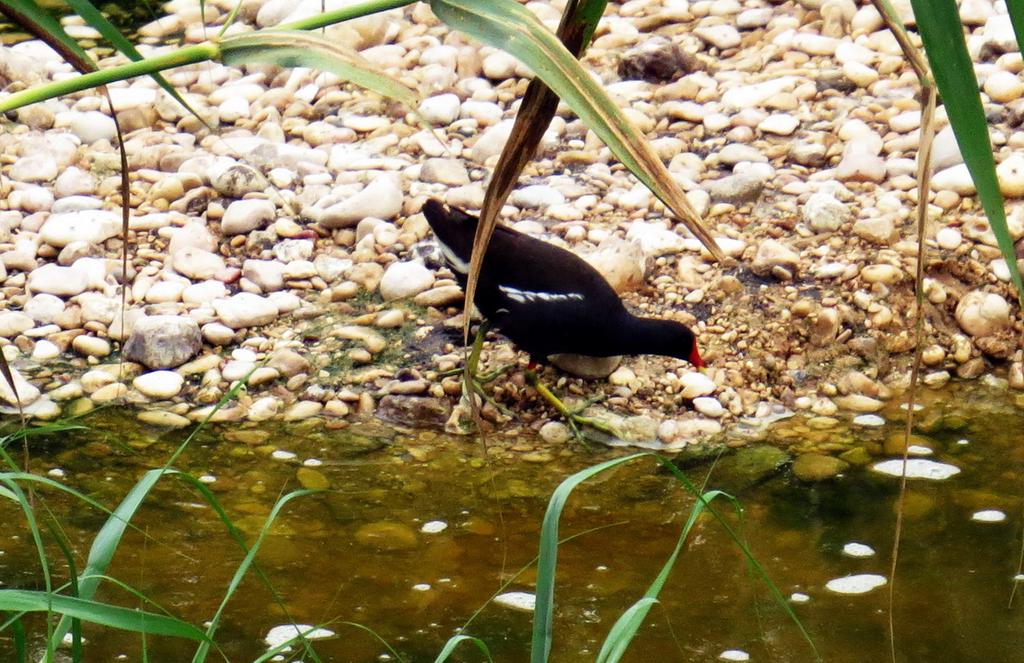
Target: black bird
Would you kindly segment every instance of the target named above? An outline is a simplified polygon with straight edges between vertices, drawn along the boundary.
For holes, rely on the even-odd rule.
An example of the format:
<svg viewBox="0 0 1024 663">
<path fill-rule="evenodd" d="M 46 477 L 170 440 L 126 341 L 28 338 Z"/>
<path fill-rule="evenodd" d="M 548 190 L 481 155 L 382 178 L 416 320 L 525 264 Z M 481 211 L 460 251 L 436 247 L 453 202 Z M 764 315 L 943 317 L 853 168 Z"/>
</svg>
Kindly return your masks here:
<svg viewBox="0 0 1024 663">
<path fill-rule="evenodd" d="M 687 326 L 675 321 L 635 316 L 628 311 L 615 291 L 595 268 L 574 253 L 498 224 L 487 248 L 475 296 L 475 304 L 486 318 L 521 349 L 529 353 L 533 362 L 543 362 L 549 355 L 567 353 L 598 357 L 647 354 L 668 356 L 686 360 L 699 369 L 705 365 L 700 356 L 694 334 Z M 432 199 L 423 204 L 423 213 L 438 239 L 446 264 L 455 275 L 461 287 L 465 290 L 473 241 L 478 219 L 454 207 L 448 209 L 439 201 Z"/>
</svg>

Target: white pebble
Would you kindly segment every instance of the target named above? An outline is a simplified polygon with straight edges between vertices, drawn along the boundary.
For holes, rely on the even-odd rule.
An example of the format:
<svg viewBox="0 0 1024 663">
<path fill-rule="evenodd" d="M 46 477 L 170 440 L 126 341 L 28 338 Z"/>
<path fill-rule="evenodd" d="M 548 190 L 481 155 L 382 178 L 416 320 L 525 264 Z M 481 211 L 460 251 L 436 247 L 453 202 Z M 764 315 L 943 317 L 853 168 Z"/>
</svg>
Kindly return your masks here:
<svg viewBox="0 0 1024 663">
<path fill-rule="evenodd" d="M 423 524 L 420 530 L 422 533 L 431 534 L 439 533 L 447 529 L 448 525 L 445 521 L 430 521 Z"/>
<path fill-rule="evenodd" d="M 826 588 L 833 592 L 841 594 L 863 594 L 868 592 L 887 583 L 887 579 L 881 575 L 873 574 L 857 574 L 831 580 L 826 584 Z"/>
<path fill-rule="evenodd" d="M 987 523 L 999 523 L 1006 520 L 1006 515 L 1004 512 L 997 510 L 982 510 L 972 514 L 971 518 L 973 521 Z"/>
<path fill-rule="evenodd" d="M 535 607 L 536 598 L 534 594 L 526 592 L 508 592 L 494 597 L 494 602 L 503 606 L 518 610 L 530 612 L 534 611 Z"/>
<path fill-rule="evenodd" d="M 925 459 L 915 458 L 906 461 L 906 477 L 912 479 L 945 480 L 960 473 L 960 469 L 952 465 Z M 871 467 L 874 471 L 894 477 L 901 477 L 903 472 L 904 461 L 899 459 L 880 461 Z"/>
<path fill-rule="evenodd" d="M 879 427 L 885 425 L 886 421 L 880 416 L 873 414 L 863 414 L 853 418 L 853 424 L 868 427 Z"/>
<path fill-rule="evenodd" d="M 852 557 L 861 558 L 874 556 L 876 550 L 865 544 L 857 542 L 851 542 L 844 545 L 842 550 L 843 554 Z"/>
</svg>

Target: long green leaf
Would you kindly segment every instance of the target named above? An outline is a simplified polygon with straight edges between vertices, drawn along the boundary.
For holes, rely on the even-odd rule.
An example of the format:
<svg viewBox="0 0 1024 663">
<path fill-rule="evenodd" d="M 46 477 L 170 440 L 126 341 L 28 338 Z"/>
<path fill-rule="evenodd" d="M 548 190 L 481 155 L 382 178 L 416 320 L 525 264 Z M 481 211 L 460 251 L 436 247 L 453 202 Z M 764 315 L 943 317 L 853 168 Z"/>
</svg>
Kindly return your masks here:
<svg viewBox="0 0 1024 663">
<path fill-rule="evenodd" d="M 210 620 L 207 629 L 207 638 L 197 649 L 193 658 L 193 663 L 200 663 L 205 660 L 224 611 L 226 607 L 254 562 L 255 558 L 278 515 L 285 505 L 293 499 L 318 492 L 317 490 L 307 490 L 303 489 L 290 492 L 278 499 L 267 518 L 256 540 L 249 550 L 233 576 L 216 612 Z"/>
<path fill-rule="evenodd" d="M 559 520 L 565 504 L 572 491 L 582 482 L 607 470 L 640 458 L 654 455 L 649 453 L 640 453 L 620 458 L 610 460 L 580 471 L 567 478 L 556 488 L 549 501 L 542 524 L 536 586 L 536 599 L 531 648 L 531 663 L 546 663 L 550 654 L 552 639 L 552 627 L 555 579 L 557 562 Z"/>
<path fill-rule="evenodd" d="M 271 30 L 244 34 L 223 39 L 220 44 L 222 61 L 228 65 L 235 65 L 255 63 L 272 64 L 284 67 L 307 67 L 329 72 L 379 94 L 396 100 L 415 110 L 419 103 L 419 97 L 415 91 L 387 75 L 384 71 L 361 56 L 355 50 L 314 34 L 304 32 Z"/>
<path fill-rule="evenodd" d="M 55 612 L 88 622 L 119 629 L 156 635 L 164 635 L 198 641 L 206 641 L 207 637 L 201 630 L 183 621 L 163 615 L 77 598 L 46 592 L 7 589 L 0 591 L 0 610 L 32 612 Z"/>
<path fill-rule="evenodd" d="M 144 59 L 132 43 L 88 0 L 66 0 L 73 10 L 91 26 L 95 29 L 120 52 L 133 61 L 140 61 Z M 193 109 L 173 86 L 158 71 L 151 74 L 154 81 L 195 117 L 203 121 L 202 117 Z"/>
<path fill-rule="evenodd" d="M 1018 268 L 1014 245 L 1006 220 L 1003 197 L 999 187 L 988 129 L 971 60 L 965 42 L 955 0 L 910 0 L 933 75 L 966 165 L 975 184 L 980 200 L 1018 293 L 1018 299 L 1024 307 L 1024 288 Z"/>
<path fill-rule="evenodd" d="M 435 660 L 435 663 L 444 663 L 454 652 L 459 645 L 465 642 L 473 643 L 486 657 L 488 661 L 494 661 L 485 642 L 479 638 L 465 635 L 455 635 L 449 639 Z"/>
<path fill-rule="evenodd" d="M 620 660 L 645 619 L 651 607 L 658 602 L 658 597 L 668 578 L 699 515 L 718 497 L 724 497 L 733 501 L 738 511 L 740 506 L 732 497 L 721 491 L 715 490 L 704 493 L 696 502 L 677 540 L 675 548 L 642 598 L 635 603 L 618 618 L 606 638 L 596 659 L 597 663 L 614 663 Z"/>
<path fill-rule="evenodd" d="M 622 163 L 661 200 L 684 225 L 719 259 L 725 258 L 711 235 L 704 227 L 699 216 L 649 144 L 609 97 L 600 84 L 589 75 L 551 32 L 527 9 L 513 0 L 494 0 L 484 3 L 473 0 L 430 0 L 431 9 L 447 24 L 485 43 L 508 52 L 521 61 L 549 86 L 605 143 Z"/>
</svg>

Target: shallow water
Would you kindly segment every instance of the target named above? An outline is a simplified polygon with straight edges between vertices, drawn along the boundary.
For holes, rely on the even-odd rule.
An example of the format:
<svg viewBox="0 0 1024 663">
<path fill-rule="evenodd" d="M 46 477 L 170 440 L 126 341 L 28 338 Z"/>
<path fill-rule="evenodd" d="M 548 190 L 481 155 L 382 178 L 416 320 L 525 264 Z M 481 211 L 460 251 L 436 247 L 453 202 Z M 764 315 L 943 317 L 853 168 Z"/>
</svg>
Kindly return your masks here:
<svg viewBox="0 0 1024 663">
<path fill-rule="evenodd" d="M 486 457 L 478 441 L 368 427 L 328 431 L 316 425 L 271 431 L 236 425 L 204 430 L 175 466 L 203 477 L 248 540 L 253 541 L 276 499 L 291 489 L 327 484 L 328 490 L 289 503 L 257 558 L 274 591 L 250 574 L 228 606 L 216 641 L 229 661 L 253 660 L 267 649 L 262 640 L 272 626 L 290 621 L 326 625 L 340 637 L 315 643 L 322 661 L 378 661 L 387 650 L 369 634 L 341 622 L 355 622 L 370 627 L 409 661 L 433 660 L 445 641 L 536 554 L 541 517 L 552 489 L 572 472 L 627 450 L 533 449 L 530 441 L 493 439 Z M 908 495 L 895 614 L 902 661 L 1018 661 L 1024 644 L 1023 596 L 1008 607 L 1021 555 L 1020 499 L 1024 462 L 1024 413 L 1004 391 L 977 389 L 927 394 L 920 418 L 935 460 L 956 465 L 962 472 L 945 482 L 911 481 Z M 715 470 L 744 503 L 744 529 L 753 551 L 785 596 L 804 592 L 811 600 L 793 606 L 826 661 L 888 661 L 886 586 L 861 595 L 839 595 L 824 588 L 829 580 L 861 572 L 888 576 L 898 480 L 853 467 L 836 479 L 814 484 L 799 482 L 787 470 L 756 483 L 727 476 L 725 458 Z M 673 547 L 693 500 L 648 458 L 586 483 L 569 502 L 562 523 L 562 537 L 589 531 L 563 545 L 559 560 L 552 661 L 592 660 L 616 617 L 642 594 Z M 756 661 L 812 661 L 813 653 L 716 523 L 701 520 L 626 660 L 712 661 L 724 650 L 744 650 Z M 166 476 L 152 493 L 117 553 L 110 571 L 174 614 L 199 626 L 213 615 L 243 554 L 196 491 L 179 480 Z M 185 437 L 140 425 L 126 413 L 109 412 L 86 419 L 92 430 L 33 440 L 31 467 L 40 473 L 62 468 L 65 482 L 112 508 L 145 469 L 159 466 Z M 0 503 L 0 587 L 42 589 L 38 563 L 19 511 Z M 531 615 L 491 603 L 465 631 L 486 641 L 497 661 L 528 661 Z M 895 409 L 885 429 L 839 427 L 809 432 L 799 417 L 783 422 L 768 437 L 784 445 L 806 446 L 807 438 L 879 451 L 888 434 L 901 428 Z M 79 566 L 106 515 L 47 491 L 44 496 L 77 549 Z M 143 660 L 140 636 L 86 625 L 86 661 Z M 151 661 L 190 660 L 194 646 L 167 638 L 150 637 L 146 644 Z M 972 513 L 997 508 L 1008 516 L 1001 524 L 973 522 Z M 852 558 L 841 551 L 849 542 L 861 542 L 876 550 L 872 557 Z M 99 598 L 133 607 L 137 601 L 108 586 Z M 506 591 L 532 591 L 532 570 L 513 581 Z M 58 582 L 67 574 L 56 547 L 49 550 Z M 13 651 L 9 633 L 1 633 L 0 660 L 10 660 Z M 27 623 L 36 647 L 46 631 L 38 620 Z M 433 534 L 419 531 L 427 521 L 443 521 L 448 528 Z M 687 471 L 695 481 L 703 481 L 708 464 Z M 459 660 L 483 660 L 467 647 Z"/>
</svg>

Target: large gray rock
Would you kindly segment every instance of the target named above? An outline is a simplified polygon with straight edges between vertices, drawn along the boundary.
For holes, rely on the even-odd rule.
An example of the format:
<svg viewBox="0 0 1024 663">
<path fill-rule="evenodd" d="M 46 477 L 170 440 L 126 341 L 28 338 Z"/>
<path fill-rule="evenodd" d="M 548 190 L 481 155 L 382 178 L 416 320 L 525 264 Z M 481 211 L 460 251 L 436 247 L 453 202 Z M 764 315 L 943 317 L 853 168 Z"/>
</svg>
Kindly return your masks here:
<svg viewBox="0 0 1024 663">
<path fill-rule="evenodd" d="M 169 315 L 158 315 L 143 318 L 136 322 L 123 351 L 124 357 L 129 360 L 138 362 L 152 369 L 173 368 L 185 363 L 198 353 L 202 345 L 202 338 L 198 324 L 191 318 Z"/>
</svg>

